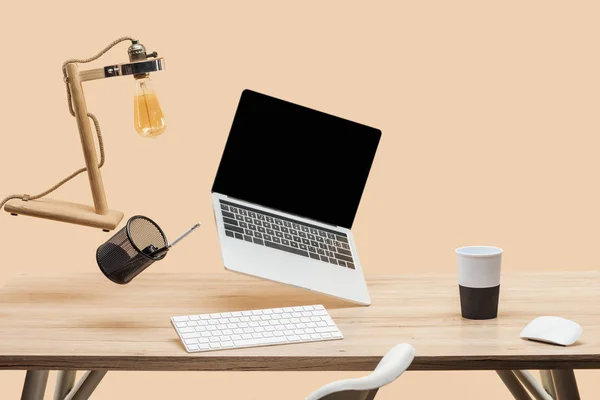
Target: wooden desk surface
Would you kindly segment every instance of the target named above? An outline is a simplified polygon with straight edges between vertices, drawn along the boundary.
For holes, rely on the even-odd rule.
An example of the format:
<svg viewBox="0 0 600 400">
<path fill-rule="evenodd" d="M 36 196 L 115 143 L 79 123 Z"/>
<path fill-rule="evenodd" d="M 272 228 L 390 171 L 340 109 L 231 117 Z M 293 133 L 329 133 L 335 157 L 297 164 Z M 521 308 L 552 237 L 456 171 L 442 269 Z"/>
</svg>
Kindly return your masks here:
<svg viewBox="0 0 600 400">
<path fill-rule="evenodd" d="M 456 276 L 435 274 L 370 276 L 368 280 L 373 302 L 371 307 L 355 306 L 303 290 L 232 274 L 208 275 L 143 274 L 125 287 L 111 283 L 99 273 L 55 276 L 18 275 L 0 290 L 0 369 L 37 369 L 192 370 L 372 370 L 386 350 L 401 342 L 411 343 L 418 351 L 411 370 L 461 370 L 549 368 L 600 368 L 600 272 L 583 272 L 506 274 L 502 279 L 499 319 L 486 321 L 471 321 L 460 319 Z M 169 321 L 171 316 L 202 313 L 313 304 L 324 304 L 345 336 L 345 340 L 190 354 L 186 353 Z M 533 318 L 542 315 L 558 315 L 575 320 L 583 326 L 583 336 L 577 344 L 567 348 L 526 341 L 519 338 L 520 330 Z"/>
</svg>

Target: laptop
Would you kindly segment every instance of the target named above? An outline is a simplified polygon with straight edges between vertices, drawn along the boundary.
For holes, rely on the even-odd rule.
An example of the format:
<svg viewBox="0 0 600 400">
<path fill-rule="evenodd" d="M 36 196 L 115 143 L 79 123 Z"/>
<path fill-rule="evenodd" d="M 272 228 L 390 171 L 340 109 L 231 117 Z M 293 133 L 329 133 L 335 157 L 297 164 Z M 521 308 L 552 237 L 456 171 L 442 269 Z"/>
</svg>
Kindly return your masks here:
<svg viewBox="0 0 600 400">
<path fill-rule="evenodd" d="M 369 305 L 371 301 L 353 236 L 351 230 L 381 136 L 380 130 L 250 90 L 243 90 L 212 188 L 212 198 L 224 266 L 230 271 L 295 286 L 363 305 Z"/>
</svg>

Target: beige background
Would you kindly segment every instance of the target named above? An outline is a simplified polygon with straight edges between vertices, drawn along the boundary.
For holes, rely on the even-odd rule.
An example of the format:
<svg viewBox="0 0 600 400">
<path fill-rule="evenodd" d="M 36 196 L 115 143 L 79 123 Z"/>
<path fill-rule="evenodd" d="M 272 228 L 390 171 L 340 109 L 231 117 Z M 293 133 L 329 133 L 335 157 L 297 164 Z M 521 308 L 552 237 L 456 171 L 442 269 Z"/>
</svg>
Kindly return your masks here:
<svg viewBox="0 0 600 400">
<path fill-rule="evenodd" d="M 130 215 L 143 214 L 154 218 L 172 237 L 199 219 L 205 226 L 158 267 L 161 271 L 222 273 L 209 192 L 241 90 L 248 87 L 381 128 L 382 142 L 354 228 L 366 273 L 417 271 L 455 271 L 454 247 L 467 244 L 492 244 L 505 248 L 504 270 L 597 269 L 597 228 L 600 224 L 597 157 L 600 101 L 597 2 L 506 1 L 502 2 L 461 1 L 349 2 L 168 2 L 12 2 L 3 6 L 1 29 L 2 125 L 0 156 L 0 196 L 20 191 L 39 192 L 83 164 L 75 123 L 67 110 L 60 66 L 66 58 L 91 56 L 119 35 L 133 35 L 166 58 L 168 70 L 153 76 L 169 125 L 167 133 L 154 141 L 138 137 L 132 126 L 133 79 L 126 78 L 86 83 L 89 109 L 99 117 L 105 134 L 108 159 L 103 171 L 109 205 Z M 191 390 L 190 398 L 300 398 L 324 383 L 353 373 L 109 373 L 94 399 L 130 398 L 162 399 Z M 14 218 L 0 214 L 1 244 L 0 281 L 19 271 L 98 271 L 92 254 L 108 235 L 98 230 L 23 217 Z M 493 372 L 412 373 L 380 393 L 381 399 L 405 398 L 508 399 L 508 394 Z M 77 179 L 53 197 L 91 203 L 85 177 Z M 1 398 L 18 398 L 23 372 L 0 372 Z M 92 68 L 127 60 L 125 43 L 92 65 Z M 579 373 L 582 395 L 593 395 L 594 372 Z"/>
</svg>

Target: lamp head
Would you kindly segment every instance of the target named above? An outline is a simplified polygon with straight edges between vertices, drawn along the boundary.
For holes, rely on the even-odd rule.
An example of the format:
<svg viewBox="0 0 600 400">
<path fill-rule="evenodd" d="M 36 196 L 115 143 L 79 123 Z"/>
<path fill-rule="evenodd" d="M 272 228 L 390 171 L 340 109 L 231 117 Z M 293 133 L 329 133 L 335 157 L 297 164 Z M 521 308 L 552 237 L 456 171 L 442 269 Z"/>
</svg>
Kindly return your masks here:
<svg viewBox="0 0 600 400">
<path fill-rule="evenodd" d="M 133 75 L 136 81 L 136 88 L 134 100 L 134 125 L 137 132 L 143 137 L 155 137 L 161 135 L 166 129 L 166 125 L 164 117 L 155 92 L 149 77 L 151 71 L 142 69 L 134 72 Z M 132 40 L 132 43 L 128 49 L 128 56 L 132 66 L 141 66 L 145 65 L 149 58 L 155 59 L 158 55 L 157 52 L 147 53 L 145 46 L 137 40 Z M 162 69 L 162 61 L 160 65 L 151 65 L 158 70 Z M 159 60 L 150 60 L 154 62 Z"/>
<path fill-rule="evenodd" d="M 145 61 L 149 58 L 155 58 L 158 56 L 158 52 L 147 53 L 144 45 L 137 40 L 132 40 L 132 43 L 128 49 L 128 53 L 129 59 L 131 63 Z M 149 76 L 149 72 L 134 74 L 134 78 L 138 79 L 141 78 L 146 78 Z"/>
</svg>

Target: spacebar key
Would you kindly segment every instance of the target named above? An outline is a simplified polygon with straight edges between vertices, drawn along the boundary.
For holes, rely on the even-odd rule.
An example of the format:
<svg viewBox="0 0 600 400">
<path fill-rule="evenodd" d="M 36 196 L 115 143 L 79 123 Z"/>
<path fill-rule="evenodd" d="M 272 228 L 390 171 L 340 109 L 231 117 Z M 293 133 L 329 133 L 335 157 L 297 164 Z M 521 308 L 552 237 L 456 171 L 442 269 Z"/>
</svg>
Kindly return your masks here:
<svg viewBox="0 0 600 400">
<path fill-rule="evenodd" d="M 271 344 L 286 343 L 287 339 L 284 337 L 273 337 L 269 338 L 264 338 L 254 339 L 242 340 L 234 341 L 235 347 L 239 347 L 258 346 Z"/>
<path fill-rule="evenodd" d="M 308 252 L 298 249 L 285 246 L 275 243 L 267 241 L 265 241 L 265 246 L 281 250 L 299 255 L 306 256 L 304 257 L 309 257 L 309 256 Z"/>
</svg>

